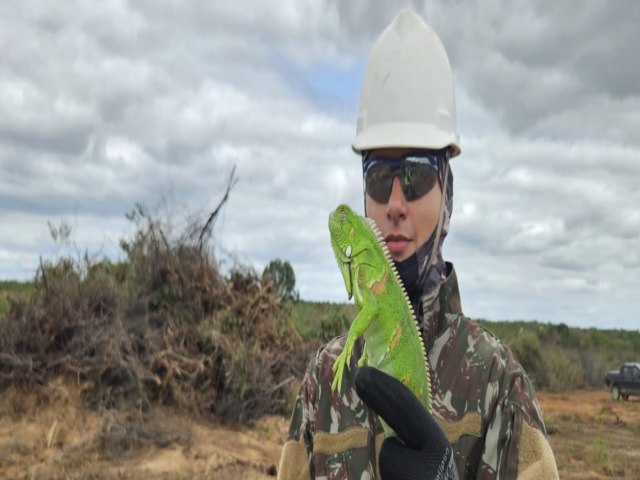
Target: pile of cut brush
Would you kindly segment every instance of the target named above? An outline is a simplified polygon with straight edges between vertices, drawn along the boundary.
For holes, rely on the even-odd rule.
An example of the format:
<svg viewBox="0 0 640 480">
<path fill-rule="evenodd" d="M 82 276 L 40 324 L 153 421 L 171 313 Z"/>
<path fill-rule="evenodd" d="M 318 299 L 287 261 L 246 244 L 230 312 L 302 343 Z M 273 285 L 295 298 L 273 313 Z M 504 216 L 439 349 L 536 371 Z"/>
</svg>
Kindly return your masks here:
<svg viewBox="0 0 640 480">
<path fill-rule="evenodd" d="M 268 413 L 284 412 L 291 395 L 291 382 L 302 375 L 308 353 L 291 325 L 289 311 L 271 282 L 258 276 L 251 268 L 237 266 L 223 276 L 211 253 L 210 236 L 212 220 L 219 208 L 204 222 L 195 221 L 179 236 L 172 237 L 147 209 L 138 205 L 130 217 L 137 225 L 137 232 L 131 240 L 120 242 L 127 259 L 120 263 L 65 257 L 41 264 L 36 275 L 32 297 L 27 301 L 12 300 L 9 310 L 0 322 L 0 393 L 8 388 L 35 388 L 63 375 L 80 384 L 87 407 L 104 412 L 121 412 L 128 423 L 158 405 L 226 422 L 244 422 Z"/>
</svg>

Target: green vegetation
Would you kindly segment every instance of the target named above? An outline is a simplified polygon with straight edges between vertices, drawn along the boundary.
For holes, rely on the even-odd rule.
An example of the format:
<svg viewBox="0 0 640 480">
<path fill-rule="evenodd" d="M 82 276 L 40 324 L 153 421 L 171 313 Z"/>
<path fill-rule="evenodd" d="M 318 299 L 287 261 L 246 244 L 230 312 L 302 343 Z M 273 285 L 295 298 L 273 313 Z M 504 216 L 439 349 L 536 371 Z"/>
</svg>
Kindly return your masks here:
<svg viewBox="0 0 640 480">
<path fill-rule="evenodd" d="M 573 328 L 563 324 L 548 324 L 532 321 L 496 321 L 478 320 L 481 325 L 510 346 L 512 350 L 539 389 L 551 391 L 558 391 L 590 387 L 601 387 L 604 375 L 609 370 L 616 369 L 624 361 L 640 361 L 640 332 L 636 331 Z M 325 342 L 338 335 L 345 333 L 356 312 L 354 304 L 301 301 L 285 301 L 283 305 L 291 323 L 303 342 Z M 9 298 L 26 303 L 33 296 L 36 283 L 30 282 L 2 281 L 0 285 L 0 319 L 7 315 L 10 304 Z M 94 278 L 101 271 L 113 276 L 122 284 L 126 279 L 130 286 L 137 274 L 129 262 L 111 263 L 102 261 L 93 263 L 90 276 L 85 279 Z M 156 286 L 150 297 L 150 301 L 156 308 L 169 309 L 176 300 L 170 284 Z M 218 316 L 219 331 L 227 335 L 244 324 L 243 319 L 229 312 Z M 276 294 L 283 299 L 291 299 L 295 281 L 285 289 L 276 287 Z M 237 366 L 244 372 L 247 366 L 241 361 Z M 289 263 L 278 260 L 279 264 L 271 262 L 272 267 Z M 122 247 L 126 250 L 134 247 L 125 243 Z M 246 387 L 239 385 L 240 391 L 243 395 Z M 266 268 L 263 277 L 270 278 Z M 66 265 L 68 273 L 74 269 Z M 180 315 L 189 315 L 183 310 Z M 139 237 L 138 242 L 147 241 Z M 285 290 L 288 294 L 282 295 Z"/>
<path fill-rule="evenodd" d="M 614 330 L 601 330 L 593 328 L 578 328 L 570 327 L 565 324 L 547 324 L 534 321 L 498 321 L 478 320 L 479 324 L 508 345 L 534 382 L 538 390 L 559 391 L 583 388 L 600 388 L 603 384 L 603 379 L 606 372 L 618 368 L 623 361 L 640 361 L 640 331 Z M 355 305 L 323 302 L 309 302 L 301 301 L 291 305 L 291 317 L 293 325 L 304 340 L 318 339 L 325 341 L 348 330 L 348 325 L 356 313 Z"/>
<path fill-rule="evenodd" d="M 588 459 L 588 464 L 595 469 L 600 469 L 607 473 L 612 472 L 611 462 L 610 459 L 608 442 L 606 438 L 598 436 L 592 442 Z"/>
<path fill-rule="evenodd" d="M 612 330 L 601 330 L 593 328 L 572 328 L 564 324 L 545 324 L 533 321 L 497 322 L 479 320 L 480 324 L 510 346 L 514 353 L 533 380 L 537 388 L 553 391 L 602 386 L 605 373 L 610 370 L 617 369 L 623 361 L 640 360 L 640 331 Z"/>
<path fill-rule="evenodd" d="M 547 324 L 534 321 L 491 321 L 477 320 L 483 327 L 508 344 L 539 390 L 558 391 L 590 387 L 601 387 L 606 372 L 617 368 L 624 361 L 640 361 L 640 331 L 612 330 L 601 330 L 593 328 L 575 328 L 562 324 Z M 295 280 L 292 268 L 290 275 L 275 275 L 279 283 L 274 282 L 273 271 L 289 271 L 284 266 L 290 263 L 276 258 L 263 273 L 263 282 L 272 280 L 276 295 L 281 299 L 290 323 L 297 332 L 302 341 L 317 344 L 347 332 L 349 325 L 357 310 L 353 304 L 322 302 L 296 301 Z M 140 274 L 130 262 L 111 263 L 102 261 L 92 263 L 91 274 L 85 278 L 85 282 L 99 273 L 112 275 L 120 285 L 126 283 L 133 289 L 133 284 L 143 280 L 135 277 Z M 0 281 L 0 320 L 8 313 L 11 297 L 14 301 L 27 302 L 33 296 L 36 283 L 30 282 Z M 170 283 L 156 285 L 150 296 L 150 303 L 154 308 L 175 309 L 171 305 L 178 300 Z M 230 310 L 216 316 L 221 334 L 228 335 L 245 325 L 245 321 Z M 246 357 L 243 361 L 235 354 L 233 361 L 243 373 L 247 375 Z M 134 252 L 134 243 L 123 242 L 123 249 L 131 256 Z M 205 326 L 200 326 L 200 336 L 206 338 Z M 247 387 L 240 382 L 239 393 L 244 394 Z M 149 239 L 140 237 L 136 241 L 142 244 Z M 178 315 L 190 315 L 183 308 Z M 73 270 L 71 265 L 66 266 L 68 273 Z M 175 391 L 174 397 L 177 402 L 180 396 Z M 255 357 L 252 362 L 260 362 Z"/>
<path fill-rule="evenodd" d="M 352 304 L 347 304 L 324 302 L 318 302 L 300 301 L 291 305 L 291 321 L 303 340 L 307 341 L 315 339 L 319 339 L 325 342 L 336 336 L 347 332 L 349 324 L 356 314 L 356 307 Z"/>
<path fill-rule="evenodd" d="M 25 300 L 29 298 L 33 290 L 33 282 L 23 282 L 13 281 L 0 281 L 0 320 L 9 309 L 11 299 L 18 300 Z"/>
<path fill-rule="evenodd" d="M 263 277 L 273 282 L 276 290 L 282 299 L 291 300 L 295 301 L 299 300 L 299 294 L 295 289 L 295 275 L 292 267 L 288 261 L 284 261 L 280 259 L 273 259 L 263 271 Z"/>
</svg>

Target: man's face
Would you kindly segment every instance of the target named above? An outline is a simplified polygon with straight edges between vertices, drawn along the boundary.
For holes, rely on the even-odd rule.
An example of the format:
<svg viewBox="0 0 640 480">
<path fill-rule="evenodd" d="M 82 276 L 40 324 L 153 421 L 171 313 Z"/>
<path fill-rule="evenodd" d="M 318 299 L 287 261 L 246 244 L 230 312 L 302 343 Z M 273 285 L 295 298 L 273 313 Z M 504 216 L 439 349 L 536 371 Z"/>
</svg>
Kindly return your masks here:
<svg viewBox="0 0 640 480">
<path fill-rule="evenodd" d="M 407 259 L 422 245 L 428 240 L 437 225 L 441 199 L 441 189 L 438 182 L 427 194 L 413 201 L 407 201 L 400 185 L 400 180 L 396 177 L 393 181 L 390 197 L 386 203 L 378 203 L 365 192 L 365 199 L 366 215 L 377 223 L 386 241 L 390 254 L 395 261 L 401 261 Z M 420 151 L 412 148 L 384 148 L 373 150 L 373 152 L 387 157 L 398 158 L 413 151 Z"/>
</svg>

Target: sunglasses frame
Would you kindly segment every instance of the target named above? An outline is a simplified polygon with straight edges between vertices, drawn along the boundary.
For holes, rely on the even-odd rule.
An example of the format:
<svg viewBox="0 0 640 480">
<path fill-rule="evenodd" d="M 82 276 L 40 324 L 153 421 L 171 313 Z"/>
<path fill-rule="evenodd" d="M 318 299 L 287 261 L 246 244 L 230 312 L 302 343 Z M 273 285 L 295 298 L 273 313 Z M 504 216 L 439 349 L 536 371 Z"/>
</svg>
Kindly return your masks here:
<svg viewBox="0 0 640 480">
<path fill-rule="evenodd" d="M 391 191 L 391 186 L 395 178 L 400 176 L 403 171 L 401 167 L 403 164 L 412 163 L 427 166 L 433 168 L 437 176 L 439 171 L 439 164 L 440 160 L 443 156 L 443 152 L 410 152 L 398 158 L 394 158 L 381 155 L 367 154 L 363 156 L 363 181 L 364 191 L 375 201 L 379 203 L 384 203 L 388 202 Z M 366 183 L 367 175 L 371 168 L 380 162 L 397 168 L 397 173 L 392 176 L 389 188 L 389 193 L 385 201 L 381 202 L 368 192 Z M 412 187 L 412 183 L 404 184 L 401 178 L 401 187 L 407 201 L 417 200 L 427 194 L 433 188 L 430 188 L 420 195 L 410 199 L 408 193 L 407 189 Z"/>
</svg>

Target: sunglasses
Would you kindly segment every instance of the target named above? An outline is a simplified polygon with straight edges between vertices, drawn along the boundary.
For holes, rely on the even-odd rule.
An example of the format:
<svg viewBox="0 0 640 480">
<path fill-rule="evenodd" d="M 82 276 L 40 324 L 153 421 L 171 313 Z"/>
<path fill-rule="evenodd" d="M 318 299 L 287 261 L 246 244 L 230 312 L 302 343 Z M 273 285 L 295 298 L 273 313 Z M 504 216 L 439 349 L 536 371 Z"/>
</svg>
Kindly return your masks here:
<svg viewBox="0 0 640 480">
<path fill-rule="evenodd" d="M 392 158 L 372 155 L 363 162 L 363 170 L 365 189 L 366 193 L 375 201 L 383 204 L 388 202 L 390 196 L 394 178 L 398 177 L 404 195 L 407 201 L 413 201 L 423 196 L 432 190 L 438 179 L 438 161 L 442 153 L 417 153 L 413 152 L 400 158 Z"/>
</svg>

